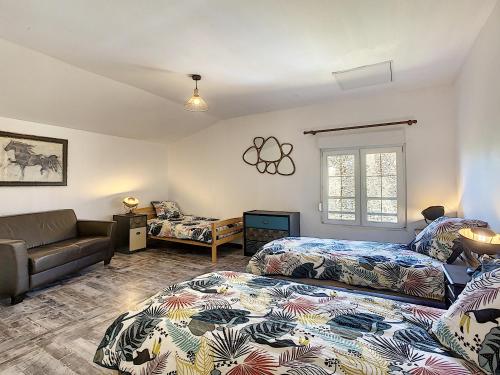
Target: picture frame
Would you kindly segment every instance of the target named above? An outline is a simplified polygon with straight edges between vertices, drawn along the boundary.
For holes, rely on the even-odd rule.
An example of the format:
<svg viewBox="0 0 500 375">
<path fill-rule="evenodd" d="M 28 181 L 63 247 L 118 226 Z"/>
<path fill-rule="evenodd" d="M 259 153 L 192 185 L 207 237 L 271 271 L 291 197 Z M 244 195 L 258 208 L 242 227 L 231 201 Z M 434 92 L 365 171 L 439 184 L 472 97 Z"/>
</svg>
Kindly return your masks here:
<svg viewBox="0 0 500 375">
<path fill-rule="evenodd" d="M 65 139 L 54 138 L 0 131 L 0 186 L 67 186 L 68 141 Z"/>
</svg>

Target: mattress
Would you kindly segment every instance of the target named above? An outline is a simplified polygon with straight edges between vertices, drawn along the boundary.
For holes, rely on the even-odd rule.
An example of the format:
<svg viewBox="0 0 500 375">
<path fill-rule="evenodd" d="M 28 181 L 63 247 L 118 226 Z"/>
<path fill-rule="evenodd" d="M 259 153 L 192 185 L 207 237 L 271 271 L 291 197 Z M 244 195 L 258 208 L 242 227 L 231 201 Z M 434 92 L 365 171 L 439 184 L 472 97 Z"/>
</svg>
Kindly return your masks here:
<svg viewBox="0 0 500 375">
<path fill-rule="evenodd" d="M 428 331 L 434 321 L 443 314 L 443 310 L 382 299 L 236 272 L 218 272 L 203 275 L 191 280 L 167 287 L 131 311 L 124 312 L 110 325 L 96 351 L 93 361 L 101 366 L 129 374 L 255 375 L 260 374 L 320 375 L 329 374 L 448 374 L 461 375 L 482 373 L 474 364 L 452 356 Z"/>
<path fill-rule="evenodd" d="M 155 218 L 155 219 L 148 220 L 148 235 L 159 237 L 183 239 L 196 241 L 206 243 L 212 243 L 212 236 L 211 223 L 220 219 L 189 215 L 183 215 L 178 218 L 164 219 Z"/>
<path fill-rule="evenodd" d="M 325 239 L 306 237 L 288 237 L 273 241 L 267 244 L 251 258 L 247 267 L 248 272 L 258 275 L 280 275 L 301 278 L 312 278 L 338 281 L 351 285 L 390 290 L 413 296 L 439 300 L 444 300 L 444 276 L 441 262 L 426 255 L 414 252 L 407 245 L 403 244 Z"/>
</svg>

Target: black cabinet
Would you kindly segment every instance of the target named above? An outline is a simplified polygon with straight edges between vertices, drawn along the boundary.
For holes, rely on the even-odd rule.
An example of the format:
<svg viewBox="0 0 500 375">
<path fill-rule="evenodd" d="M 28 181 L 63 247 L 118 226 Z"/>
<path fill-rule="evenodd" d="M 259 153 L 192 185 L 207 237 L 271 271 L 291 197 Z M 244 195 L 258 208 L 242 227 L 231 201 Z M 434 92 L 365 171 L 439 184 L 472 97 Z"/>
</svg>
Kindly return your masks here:
<svg viewBox="0 0 500 375">
<path fill-rule="evenodd" d="M 300 212 L 294 212 L 272 211 L 254 210 L 244 212 L 244 251 L 246 256 L 252 256 L 265 244 L 276 239 L 292 236 L 300 236 Z"/>
<path fill-rule="evenodd" d="M 128 253 L 146 248 L 147 222 L 147 215 L 137 214 L 123 214 L 119 215 L 114 215 L 113 220 L 117 222 L 116 233 L 116 246 L 118 251 Z"/>
<path fill-rule="evenodd" d="M 453 304 L 460 294 L 464 289 L 467 283 L 471 280 L 471 276 L 467 274 L 467 267 L 462 265 L 444 264 L 443 269 L 445 277 L 445 302 L 447 308 Z"/>
</svg>

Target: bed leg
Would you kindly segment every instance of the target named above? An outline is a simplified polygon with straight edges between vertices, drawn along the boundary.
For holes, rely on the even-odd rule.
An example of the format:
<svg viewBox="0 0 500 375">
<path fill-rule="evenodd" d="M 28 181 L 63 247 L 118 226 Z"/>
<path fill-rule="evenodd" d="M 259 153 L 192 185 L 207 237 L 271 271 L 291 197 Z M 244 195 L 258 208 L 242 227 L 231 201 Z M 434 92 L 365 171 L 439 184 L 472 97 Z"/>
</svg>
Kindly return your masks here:
<svg viewBox="0 0 500 375">
<path fill-rule="evenodd" d="M 217 245 L 213 244 L 212 243 L 211 250 L 211 257 L 212 263 L 216 263 L 217 261 Z"/>
</svg>

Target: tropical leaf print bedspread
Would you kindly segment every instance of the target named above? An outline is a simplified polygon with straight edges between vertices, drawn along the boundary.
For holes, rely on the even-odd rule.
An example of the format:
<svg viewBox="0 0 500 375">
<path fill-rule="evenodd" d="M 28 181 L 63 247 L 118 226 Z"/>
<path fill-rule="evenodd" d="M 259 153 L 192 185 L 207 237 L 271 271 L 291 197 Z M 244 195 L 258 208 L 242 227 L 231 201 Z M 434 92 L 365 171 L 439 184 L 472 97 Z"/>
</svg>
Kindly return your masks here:
<svg viewBox="0 0 500 375">
<path fill-rule="evenodd" d="M 177 218 L 161 219 L 157 218 L 148 220 L 148 234 L 152 236 L 163 237 L 167 237 L 190 240 L 208 243 L 212 243 L 212 236 L 211 223 L 220 219 L 218 219 L 191 215 L 183 215 Z"/>
<path fill-rule="evenodd" d="M 360 241 L 352 241 L 303 237 L 289 237 L 276 240 L 264 245 L 262 249 L 251 258 L 247 267 L 247 271 L 257 275 L 281 275 L 302 278 L 313 278 L 339 281 L 348 284 L 396 291 L 414 296 L 440 300 L 444 299 L 444 275 L 442 269 L 442 263 L 426 255 L 411 251 L 407 245 L 401 244 Z"/>
<path fill-rule="evenodd" d="M 108 328 L 95 354 L 94 362 L 105 367 L 118 370 L 121 374 L 236 375 L 280 374 L 297 375 L 358 374 L 394 374 L 423 375 L 427 374 L 460 375 L 481 373 L 474 364 L 452 356 L 429 332 L 433 322 L 443 314 L 442 310 L 274 279 L 249 274 L 232 272 L 220 272 L 203 275 L 192 280 L 168 287 L 140 305 L 134 310 L 122 314 Z"/>
</svg>

